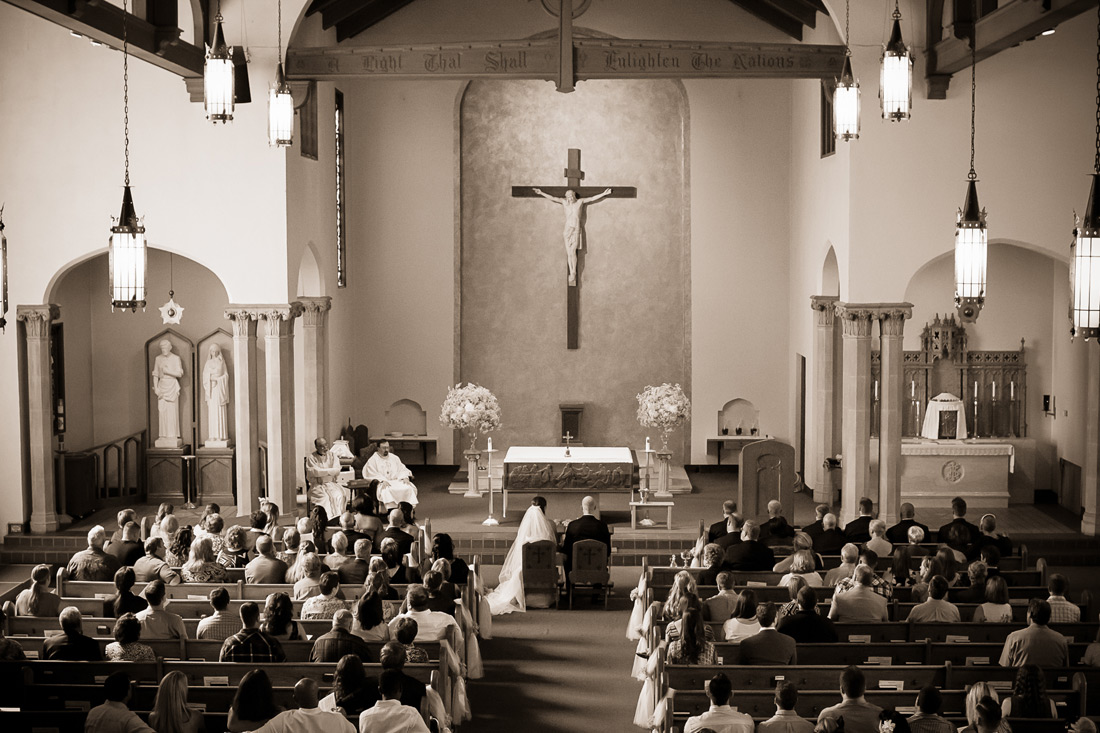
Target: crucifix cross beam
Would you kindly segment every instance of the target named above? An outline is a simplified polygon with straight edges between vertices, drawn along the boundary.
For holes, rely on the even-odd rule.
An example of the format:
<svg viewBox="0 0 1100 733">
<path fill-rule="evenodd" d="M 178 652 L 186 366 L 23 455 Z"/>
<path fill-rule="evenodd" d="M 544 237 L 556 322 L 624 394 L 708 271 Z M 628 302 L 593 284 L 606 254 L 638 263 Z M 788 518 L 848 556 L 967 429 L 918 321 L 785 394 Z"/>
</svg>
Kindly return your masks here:
<svg viewBox="0 0 1100 733">
<path fill-rule="evenodd" d="M 597 187 L 580 185 L 585 175 L 581 167 L 579 149 L 568 149 L 567 167 L 564 172 L 567 182 L 567 186 L 549 186 L 542 188 L 531 186 L 513 186 L 511 196 L 518 198 L 528 198 L 543 197 L 561 205 L 565 212 L 565 227 L 563 235 L 568 261 L 567 318 L 567 348 L 572 350 L 579 349 L 579 302 L 578 252 L 583 246 L 583 206 L 603 198 L 637 198 L 636 187 Z"/>
</svg>

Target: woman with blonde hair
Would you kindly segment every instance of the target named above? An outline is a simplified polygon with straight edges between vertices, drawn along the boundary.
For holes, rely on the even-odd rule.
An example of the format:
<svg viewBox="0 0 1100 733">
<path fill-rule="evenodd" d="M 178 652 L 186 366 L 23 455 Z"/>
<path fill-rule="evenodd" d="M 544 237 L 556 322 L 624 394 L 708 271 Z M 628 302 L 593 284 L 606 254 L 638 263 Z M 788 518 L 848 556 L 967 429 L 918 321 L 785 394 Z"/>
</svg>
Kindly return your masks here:
<svg viewBox="0 0 1100 733">
<path fill-rule="evenodd" d="M 676 574 L 668 596 L 662 608 L 661 615 L 662 620 L 679 620 L 682 614 L 681 601 L 686 596 L 698 596 L 697 586 L 692 574 L 685 570 L 681 570 Z"/>
<path fill-rule="evenodd" d="M 370 561 L 368 569 L 368 575 L 364 583 L 368 593 L 372 591 L 377 592 L 381 600 L 396 600 L 399 596 L 390 583 L 390 578 L 385 561 L 380 556 L 373 556 Z"/>
<path fill-rule="evenodd" d="M 23 616 L 58 617 L 60 599 L 56 594 L 49 592 L 50 574 L 50 566 L 45 564 L 39 564 L 32 569 L 31 577 L 32 583 L 30 587 L 20 592 L 15 601 L 16 614 Z"/>
<path fill-rule="evenodd" d="M 262 531 L 275 539 L 280 511 L 278 506 L 269 500 L 263 499 L 260 504 L 260 510 L 267 516 L 267 521 Z"/>
<path fill-rule="evenodd" d="M 815 563 L 812 551 L 808 550 L 798 550 L 792 554 L 789 572 L 781 578 L 777 585 L 786 587 L 792 577 L 801 577 L 807 585 L 814 587 L 821 587 L 824 583 L 823 579 L 820 574 L 815 571 Z"/>
<path fill-rule="evenodd" d="M 294 582 L 293 595 L 293 600 L 304 600 L 313 596 L 320 594 L 320 581 L 322 570 L 324 566 L 316 553 L 305 553 L 300 559 L 302 577 Z M 289 581 L 289 570 L 288 572 L 288 583 Z"/>
<path fill-rule="evenodd" d="M 160 504 L 149 529 L 149 537 L 159 537 L 164 541 L 166 545 L 170 542 L 176 529 L 178 529 L 178 519 L 175 519 L 173 514 L 174 508 L 172 504 L 166 502 Z M 175 524 L 170 531 L 165 527 L 165 522 L 169 516 L 174 518 Z"/>
<path fill-rule="evenodd" d="M 792 553 L 775 564 L 772 569 L 773 572 L 785 573 L 788 572 L 793 561 L 794 554 L 801 550 L 805 550 L 810 552 L 814 560 L 814 570 L 817 571 L 824 569 L 824 562 L 822 557 L 813 550 L 813 538 L 805 532 L 799 531 L 795 535 L 792 541 L 793 548 Z"/>
<path fill-rule="evenodd" d="M 979 681 L 970 687 L 967 693 L 965 701 L 965 709 L 968 725 L 959 729 L 959 733 L 979 733 L 979 704 L 983 699 L 990 698 L 995 705 L 999 704 L 999 698 L 996 691 L 989 682 Z M 1011 728 L 1003 718 L 995 728 L 995 733 L 1011 733 Z M 1000 707 L 995 710 L 1000 714 Z"/>
<path fill-rule="evenodd" d="M 217 583 L 226 581 L 227 575 L 225 567 L 216 561 L 210 538 L 204 536 L 193 540 L 190 546 L 189 559 L 182 567 L 181 575 L 184 581 L 190 583 Z"/>
<path fill-rule="evenodd" d="M 187 677 L 182 671 L 174 670 L 166 674 L 160 682 L 149 721 L 152 727 L 159 733 L 196 733 L 204 728 L 204 717 L 201 711 L 188 707 L 187 702 L 188 688 Z"/>
<path fill-rule="evenodd" d="M 312 541 L 302 542 L 295 558 L 292 563 L 288 561 L 289 566 L 285 576 L 285 582 L 295 584 L 302 579 L 307 577 L 306 559 L 311 555 L 316 556 L 316 547 Z"/>
</svg>

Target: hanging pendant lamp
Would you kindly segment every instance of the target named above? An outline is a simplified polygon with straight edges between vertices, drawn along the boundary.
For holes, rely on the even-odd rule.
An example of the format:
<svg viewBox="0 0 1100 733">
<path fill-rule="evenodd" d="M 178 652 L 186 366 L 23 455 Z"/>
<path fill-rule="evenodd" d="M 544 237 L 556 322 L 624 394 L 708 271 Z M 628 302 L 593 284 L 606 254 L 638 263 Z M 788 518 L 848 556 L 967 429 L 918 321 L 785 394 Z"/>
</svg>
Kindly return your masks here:
<svg viewBox="0 0 1100 733">
<path fill-rule="evenodd" d="M 222 24 L 223 18 L 221 14 L 219 0 L 215 20 L 215 27 L 211 46 L 207 47 L 204 68 L 204 101 L 207 118 L 213 122 L 227 122 L 233 119 L 235 100 L 235 73 L 232 58 L 232 48 L 226 44 Z"/>
<path fill-rule="evenodd" d="M 1086 339 L 1100 337 L 1100 6 L 1098 6 L 1097 31 L 1097 93 L 1095 154 L 1091 188 L 1083 220 L 1078 220 L 1075 213 L 1075 241 L 1071 248 L 1071 279 L 1073 290 L 1073 324 L 1070 336 L 1079 335 Z"/>
<path fill-rule="evenodd" d="M 846 0 L 845 35 L 845 58 L 841 77 L 837 81 L 834 93 L 834 132 L 837 139 L 847 142 L 859 138 L 860 122 L 859 118 L 860 110 L 860 92 L 858 80 L 854 76 L 851 59 L 849 28 L 850 0 Z"/>
<path fill-rule="evenodd" d="M 974 26 L 971 48 L 972 63 L 971 114 L 971 151 L 967 190 L 963 207 L 958 210 L 955 237 L 955 305 L 961 321 L 967 323 L 975 322 L 984 304 L 986 285 L 987 253 L 988 234 L 986 224 L 986 211 L 979 206 L 976 183 L 977 179 L 974 164 L 975 156 L 976 68 L 976 26 L 978 15 L 977 6 L 975 2 Z"/>
<path fill-rule="evenodd" d="M 147 251 L 144 226 L 136 214 L 130 187 L 129 170 L 128 103 L 128 0 L 123 0 L 124 133 L 124 190 L 120 214 L 116 224 L 111 229 L 109 244 L 109 275 L 112 312 L 116 307 L 135 311 L 139 306 L 144 310 L 146 304 L 145 295 L 146 289 Z"/>
<path fill-rule="evenodd" d="M 883 50 L 880 77 L 880 99 L 882 118 L 894 122 L 907 120 L 911 117 L 913 60 L 910 50 L 903 41 L 900 23 L 901 17 L 898 0 L 895 0 L 895 8 L 892 15 L 893 23 L 891 35 Z"/>
<path fill-rule="evenodd" d="M 286 82 L 282 57 L 281 30 L 281 0 L 278 1 L 278 60 L 275 79 L 269 91 L 268 120 L 269 145 L 273 147 L 286 147 L 291 145 L 293 141 L 294 105 L 290 87 Z"/>
</svg>

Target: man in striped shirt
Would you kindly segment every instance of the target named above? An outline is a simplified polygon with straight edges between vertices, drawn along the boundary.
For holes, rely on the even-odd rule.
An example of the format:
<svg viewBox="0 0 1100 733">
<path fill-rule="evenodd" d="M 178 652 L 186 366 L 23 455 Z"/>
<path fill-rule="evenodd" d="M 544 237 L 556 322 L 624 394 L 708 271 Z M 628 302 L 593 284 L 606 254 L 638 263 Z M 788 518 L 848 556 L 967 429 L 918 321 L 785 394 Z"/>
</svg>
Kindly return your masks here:
<svg viewBox="0 0 1100 733">
<path fill-rule="evenodd" d="M 221 650 L 219 662 L 286 662 L 286 656 L 279 641 L 259 629 L 260 609 L 256 603 L 249 601 L 241 605 L 240 614 L 243 629 L 226 639 Z"/>
<path fill-rule="evenodd" d="M 227 611 L 230 599 L 228 591 L 224 588 L 220 587 L 209 591 L 209 602 L 215 613 L 204 618 L 199 622 L 196 635 L 197 639 L 219 640 L 223 641 L 237 632 L 241 628 L 237 617 Z"/>
</svg>

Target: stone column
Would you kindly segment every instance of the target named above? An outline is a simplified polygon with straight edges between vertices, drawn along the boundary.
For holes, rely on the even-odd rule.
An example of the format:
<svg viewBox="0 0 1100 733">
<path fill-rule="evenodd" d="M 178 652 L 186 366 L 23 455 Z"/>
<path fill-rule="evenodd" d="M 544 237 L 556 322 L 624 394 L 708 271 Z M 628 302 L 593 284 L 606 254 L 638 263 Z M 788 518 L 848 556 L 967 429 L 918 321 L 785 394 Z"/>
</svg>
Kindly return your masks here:
<svg viewBox="0 0 1100 733">
<path fill-rule="evenodd" d="M 61 524 L 56 509 L 57 500 L 53 443 L 53 412 L 50 361 L 50 326 L 60 315 L 59 306 L 51 304 L 17 306 L 17 320 L 23 323 L 26 342 L 27 401 L 29 436 L 29 471 L 32 509 L 29 529 L 34 533 L 56 532 Z"/>
<path fill-rule="evenodd" d="M 843 330 L 843 382 L 842 397 L 843 411 L 842 450 L 843 456 L 841 510 L 840 520 L 842 524 L 857 517 L 859 499 L 868 495 L 870 455 L 871 391 L 870 363 L 871 341 L 871 324 L 876 312 L 862 305 L 837 303 L 836 314 L 841 321 Z"/>
<path fill-rule="evenodd" d="M 1100 535 L 1100 355 L 1096 347 L 1089 345 L 1088 351 L 1086 411 L 1085 462 L 1082 480 L 1082 502 L 1084 511 L 1081 522 L 1081 533 L 1091 536 Z"/>
<path fill-rule="evenodd" d="M 880 325 L 880 412 L 878 516 L 890 525 L 896 523 L 900 501 L 900 481 L 901 441 L 903 430 L 904 402 L 904 366 L 903 333 L 905 319 L 912 316 L 912 305 L 907 303 L 883 304 L 877 315 Z"/>
<path fill-rule="evenodd" d="M 236 504 L 238 516 L 246 516 L 259 507 L 259 490 L 260 480 L 258 406 L 257 389 L 257 311 L 247 306 L 231 306 L 225 310 L 225 317 L 232 322 L 234 335 L 233 350 L 233 397 L 234 401 L 236 454 L 235 461 L 237 496 Z"/>
<path fill-rule="evenodd" d="M 297 301 L 287 305 L 263 306 L 259 308 L 259 317 L 263 324 L 266 356 L 266 403 L 268 458 L 268 497 L 279 506 L 281 512 L 292 513 L 296 511 L 297 479 L 302 473 L 301 461 L 295 446 L 293 357 L 293 322 L 303 311 L 302 305 Z"/>
<path fill-rule="evenodd" d="M 824 464 L 825 458 L 834 457 L 836 452 L 834 372 L 835 368 L 835 305 L 838 300 L 836 296 L 811 296 L 811 307 L 816 313 L 814 332 L 812 399 L 813 410 L 810 430 L 807 478 L 813 491 L 815 503 L 832 504 L 835 494 L 835 472 L 826 470 Z"/>
<path fill-rule="evenodd" d="M 304 383 L 306 387 L 304 391 L 304 412 L 305 438 L 307 445 L 302 447 L 308 451 L 317 437 L 325 436 L 328 425 L 327 374 L 327 313 L 331 307 L 331 298 L 327 296 L 320 297 L 303 297 L 299 299 L 303 307 L 302 332 Z"/>
</svg>

